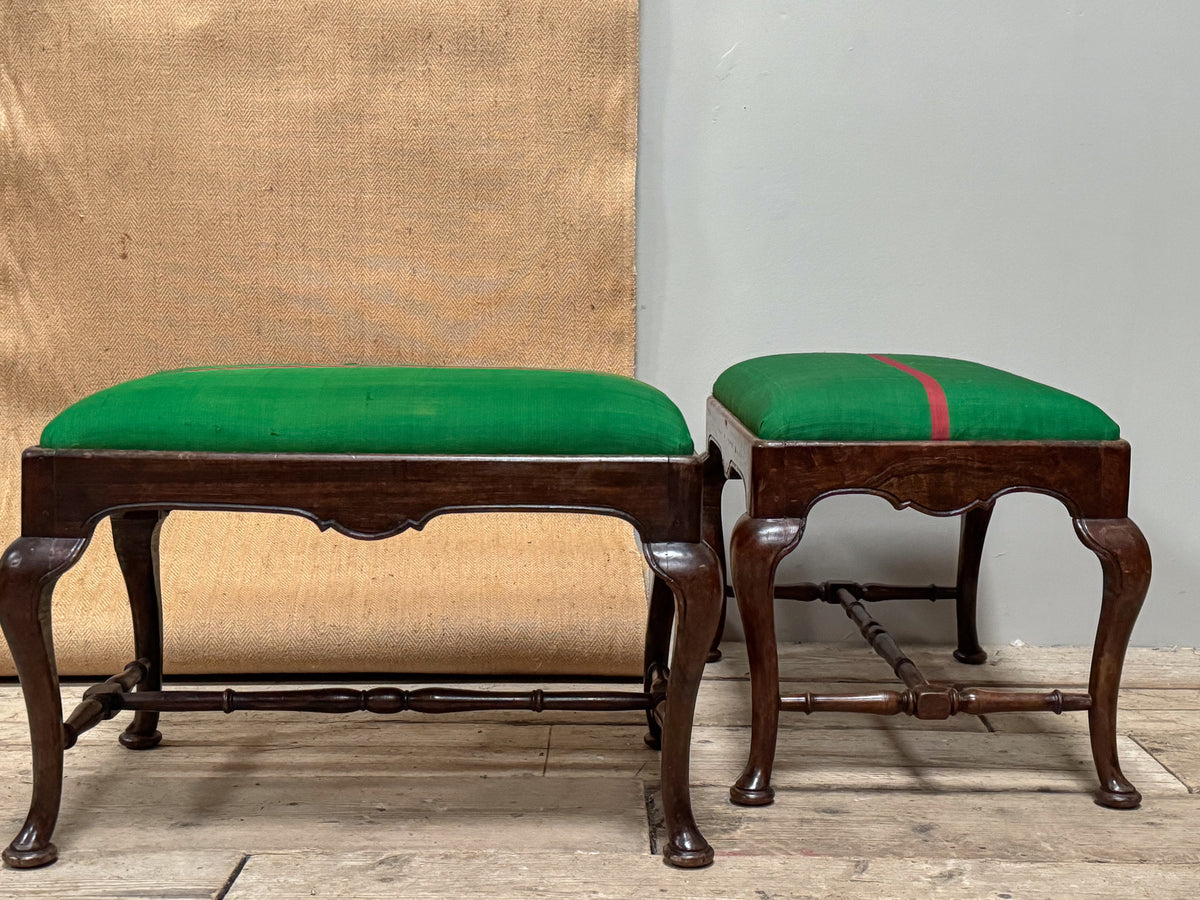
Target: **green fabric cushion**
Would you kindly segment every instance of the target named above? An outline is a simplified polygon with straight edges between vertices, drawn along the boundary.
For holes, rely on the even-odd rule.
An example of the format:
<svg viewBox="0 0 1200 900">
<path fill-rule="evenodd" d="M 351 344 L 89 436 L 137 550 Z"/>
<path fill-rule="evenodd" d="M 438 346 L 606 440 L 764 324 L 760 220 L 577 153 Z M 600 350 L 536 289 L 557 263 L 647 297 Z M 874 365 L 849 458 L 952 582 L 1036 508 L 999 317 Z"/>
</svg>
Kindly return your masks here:
<svg viewBox="0 0 1200 900">
<path fill-rule="evenodd" d="M 919 378 L 870 355 L 847 353 L 804 353 L 761 357 L 733 365 L 718 378 L 712 394 L 758 437 L 769 440 L 800 441 L 919 441 L 932 439 L 931 399 Z M 1077 441 L 1113 440 L 1119 438 L 1119 426 L 1096 406 L 1074 395 L 994 368 L 962 360 L 928 356 L 890 355 L 891 359 L 922 372 L 938 382 L 944 393 L 949 415 L 949 439 L 964 441 L 1011 441 L 1018 440 Z"/>
<path fill-rule="evenodd" d="M 516 369 L 385 367 L 263 367 L 175 369 L 117 385 L 80 400 L 51 421 L 42 434 L 41 446 L 49 448 L 196 451 L 504 455 L 687 455 L 693 452 L 691 436 L 679 409 L 661 391 L 628 377 L 592 372 Z"/>
</svg>

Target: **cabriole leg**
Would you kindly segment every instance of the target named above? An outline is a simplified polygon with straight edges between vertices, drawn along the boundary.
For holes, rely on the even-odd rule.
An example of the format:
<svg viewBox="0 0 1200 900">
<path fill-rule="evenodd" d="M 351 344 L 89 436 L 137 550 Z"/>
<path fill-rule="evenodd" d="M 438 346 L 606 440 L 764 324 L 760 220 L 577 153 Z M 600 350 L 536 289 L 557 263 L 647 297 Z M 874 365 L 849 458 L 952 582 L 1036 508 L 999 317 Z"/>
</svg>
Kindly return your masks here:
<svg viewBox="0 0 1200 900">
<path fill-rule="evenodd" d="M 663 858 L 674 866 L 692 868 L 706 866 L 713 861 L 713 851 L 698 829 L 691 808 L 689 777 L 690 744 L 696 697 L 708 652 L 719 619 L 722 594 L 719 566 L 714 552 L 706 543 L 652 543 L 645 546 L 646 557 L 652 568 L 673 591 L 676 607 L 676 631 L 663 725 L 661 771 L 663 801 L 668 839 Z"/>
<path fill-rule="evenodd" d="M 1117 752 L 1116 729 L 1118 693 L 1125 654 L 1132 631 L 1147 591 L 1151 574 L 1151 558 L 1147 542 L 1134 521 L 1125 519 L 1075 519 L 1075 527 L 1080 540 L 1098 556 L 1103 570 L 1103 599 L 1091 666 L 1089 724 L 1092 750 L 1100 784 L 1095 796 L 1099 805 L 1114 808 L 1133 808 L 1141 803 L 1141 795 L 1122 773 Z"/>
<path fill-rule="evenodd" d="M 731 538 L 730 563 L 735 596 L 745 632 L 751 675 L 752 705 L 751 743 L 748 761 L 742 773 L 730 790 L 731 799 L 737 804 L 755 806 L 771 804 L 775 796 L 770 783 L 777 737 L 779 709 L 778 663 L 773 604 L 776 569 L 781 559 L 798 545 L 804 530 L 805 520 L 781 519 L 758 519 L 743 515 L 735 525 Z"/>
<path fill-rule="evenodd" d="M 114 546 L 129 596 L 135 640 L 135 658 L 150 660 L 150 672 L 139 685 L 138 690 L 159 691 L 162 687 L 163 642 L 159 564 L 159 533 L 167 512 L 137 511 L 113 516 L 111 520 Z M 129 725 L 119 738 L 120 743 L 129 749 L 140 750 L 154 748 L 163 737 L 157 729 L 159 717 L 158 711 L 137 711 Z"/>
<path fill-rule="evenodd" d="M 963 515 L 962 520 L 956 589 L 956 606 L 958 645 L 953 655 L 961 663 L 979 665 L 986 661 L 987 655 L 980 645 L 978 639 L 976 610 L 979 575 L 985 539 L 993 507 L 989 504 L 969 510 Z"/>
<path fill-rule="evenodd" d="M 52 642 L 51 601 L 55 582 L 81 555 L 88 541 L 84 538 L 20 537 L 10 545 L 0 562 L 0 622 L 19 675 L 29 719 L 33 762 L 33 789 L 29 814 L 19 834 L 2 853 L 4 863 L 14 868 L 31 868 L 55 862 L 58 850 L 50 840 L 58 817 L 62 790 L 64 741 L 62 708 Z"/>
</svg>

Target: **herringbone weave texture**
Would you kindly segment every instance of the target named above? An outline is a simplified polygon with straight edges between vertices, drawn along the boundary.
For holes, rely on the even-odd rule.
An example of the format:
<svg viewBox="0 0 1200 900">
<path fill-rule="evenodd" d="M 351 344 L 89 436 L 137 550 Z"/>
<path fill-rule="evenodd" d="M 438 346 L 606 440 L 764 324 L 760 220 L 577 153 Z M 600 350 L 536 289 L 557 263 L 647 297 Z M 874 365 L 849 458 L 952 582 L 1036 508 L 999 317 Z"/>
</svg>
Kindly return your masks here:
<svg viewBox="0 0 1200 900">
<path fill-rule="evenodd" d="M 51 416 L 81 396 L 119 381 L 178 366 L 238 363 L 484 364 L 571 367 L 630 373 L 634 362 L 633 189 L 636 130 L 636 0 L 430 0 L 335 2 L 288 0 L 202 0 L 182 4 L 116 0 L 54 4 L 13 0 L 0 18 L 0 192 L 5 229 L 0 250 L 3 354 L 0 524 L 7 539 L 18 533 L 18 455 Z M 645 606 L 642 565 L 629 527 L 614 520 L 547 516 L 456 516 L 383 543 L 355 543 L 283 517 L 175 513 L 162 533 L 169 672 L 306 670 L 631 673 L 639 670 Z M 131 654 L 127 613 L 106 527 L 87 556 L 59 585 L 54 616 L 63 672 L 114 672 Z"/>
</svg>

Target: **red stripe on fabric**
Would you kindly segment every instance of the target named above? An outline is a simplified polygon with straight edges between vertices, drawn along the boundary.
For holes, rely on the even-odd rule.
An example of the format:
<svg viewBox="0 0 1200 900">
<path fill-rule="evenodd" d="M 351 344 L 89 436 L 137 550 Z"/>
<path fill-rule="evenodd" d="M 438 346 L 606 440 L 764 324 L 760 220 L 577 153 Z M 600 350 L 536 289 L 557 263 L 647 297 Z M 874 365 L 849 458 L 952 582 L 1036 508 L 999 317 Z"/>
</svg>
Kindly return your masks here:
<svg viewBox="0 0 1200 900">
<path fill-rule="evenodd" d="M 938 381 L 930 375 L 891 358 L 876 354 L 869 354 L 872 358 L 896 368 L 916 378 L 923 386 L 927 395 L 931 416 L 931 440 L 938 441 L 949 440 L 950 430 L 950 422 L 948 402 L 943 389 Z"/>
</svg>

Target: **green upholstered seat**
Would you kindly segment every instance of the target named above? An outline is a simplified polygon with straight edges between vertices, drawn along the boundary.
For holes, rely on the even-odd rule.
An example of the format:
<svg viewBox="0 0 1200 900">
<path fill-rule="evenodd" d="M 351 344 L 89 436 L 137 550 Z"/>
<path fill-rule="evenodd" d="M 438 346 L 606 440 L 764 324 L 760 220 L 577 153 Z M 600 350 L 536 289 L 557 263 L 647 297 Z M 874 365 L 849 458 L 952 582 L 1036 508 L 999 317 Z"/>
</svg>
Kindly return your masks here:
<svg viewBox="0 0 1200 900">
<path fill-rule="evenodd" d="M 770 441 L 921 441 L 934 439 L 968 441 L 1098 441 L 1119 439 L 1119 426 L 1096 406 L 1072 394 L 987 366 L 961 360 L 929 356 L 838 353 L 803 353 L 761 357 L 733 365 L 718 378 L 712 394 L 757 436 Z"/>
<path fill-rule="evenodd" d="M 247 367 L 175 369 L 117 385 L 80 400 L 52 420 L 41 435 L 42 447 L 126 450 L 447 455 L 688 455 L 694 451 L 690 433 L 678 408 L 661 391 L 633 379 L 604 373 L 523 369 L 388 367 Z"/>
</svg>

